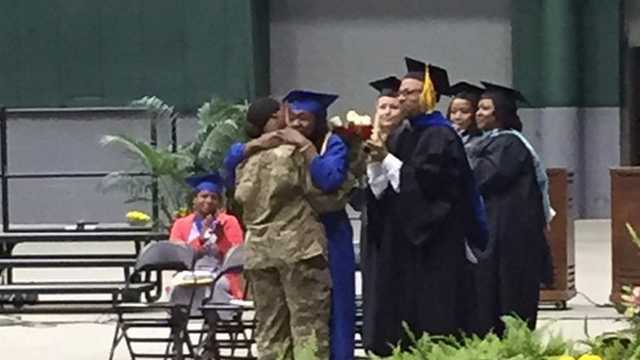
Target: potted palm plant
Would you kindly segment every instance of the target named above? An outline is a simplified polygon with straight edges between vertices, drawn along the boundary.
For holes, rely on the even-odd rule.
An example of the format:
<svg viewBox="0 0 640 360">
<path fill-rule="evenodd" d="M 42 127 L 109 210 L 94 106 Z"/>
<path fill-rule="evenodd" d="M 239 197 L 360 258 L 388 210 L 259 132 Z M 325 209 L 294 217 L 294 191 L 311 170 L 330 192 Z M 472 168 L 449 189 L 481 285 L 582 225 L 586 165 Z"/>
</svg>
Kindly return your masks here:
<svg viewBox="0 0 640 360">
<path fill-rule="evenodd" d="M 120 148 L 130 155 L 129 168 L 141 169 L 152 176 L 153 180 L 131 175 L 126 171 L 115 171 L 104 177 L 100 186 L 103 191 L 122 190 L 128 193 L 127 203 L 151 205 L 152 200 L 152 190 L 154 181 L 157 189 L 157 205 L 160 211 L 159 219 L 153 219 L 153 227 L 157 230 L 168 229 L 173 219 L 188 212 L 190 207 L 190 190 L 183 181 L 188 176 L 222 169 L 224 155 L 231 144 L 237 141 L 245 141 L 244 121 L 248 107 L 248 103 L 234 104 L 218 98 L 214 98 L 201 106 L 197 111 L 198 129 L 192 140 L 175 148 L 154 146 L 147 140 L 120 134 L 103 135 L 101 145 Z M 173 122 L 182 116 L 172 107 L 155 97 L 146 97 L 132 102 L 132 106 L 146 108 L 152 115 L 152 122 L 166 121 Z"/>
</svg>

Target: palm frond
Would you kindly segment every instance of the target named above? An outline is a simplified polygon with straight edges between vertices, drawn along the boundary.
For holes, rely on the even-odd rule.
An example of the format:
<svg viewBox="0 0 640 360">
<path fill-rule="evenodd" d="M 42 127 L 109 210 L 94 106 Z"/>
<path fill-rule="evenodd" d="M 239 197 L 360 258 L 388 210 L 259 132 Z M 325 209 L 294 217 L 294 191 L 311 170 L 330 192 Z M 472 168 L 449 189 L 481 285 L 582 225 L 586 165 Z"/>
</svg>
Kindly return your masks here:
<svg viewBox="0 0 640 360">
<path fill-rule="evenodd" d="M 132 101 L 130 105 L 134 107 L 140 107 L 145 108 L 152 112 L 158 116 L 165 116 L 169 118 L 177 116 L 174 106 L 170 106 L 163 101 L 157 97 L 153 96 L 146 96 L 142 98 Z"/>
<path fill-rule="evenodd" d="M 631 224 L 627 222 L 625 225 L 629 234 L 630 234 L 631 238 L 631 239 L 640 249 L 640 238 Z"/>
<path fill-rule="evenodd" d="M 100 141 L 103 146 L 117 146 L 121 147 L 126 151 L 132 154 L 139 160 L 146 170 L 155 175 L 173 174 L 177 172 L 183 173 L 186 172 L 188 167 L 193 163 L 193 159 L 187 154 L 182 152 L 174 153 L 168 150 L 157 148 L 145 141 L 139 140 L 126 135 L 104 135 Z"/>
<path fill-rule="evenodd" d="M 243 134 L 237 123 L 230 119 L 227 119 L 210 132 L 200 148 L 197 158 L 200 162 L 199 165 L 207 166 L 208 170 L 221 169 L 225 153 L 233 143 L 243 138 Z"/>
<path fill-rule="evenodd" d="M 145 192 L 145 187 L 149 185 L 150 179 L 147 177 L 132 176 L 124 172 L 118 171 L 114 171 L 103 177 L 98 185 L 98 190 L 104 193 L 111 191 L 127 191 L 132 197 Z"/>
<path fill-rule="evenodd" d="M 197 113 L 200 129 L 203 130 L 210 126 L 215 126 L 229 119 L 236 121 L 244 121 L 248 107 L 247 103 L 241 104 L 232 104 L 224 100 L 215 97 L 209 101 L 205 103 L 198 109 Z"/>
<path fill-rule="evenodd" d="M 102 145 L 123 149 L 138 166 L 132 167 L 137 169 L 141 167 L 153 177 L 158 190 L 158 205 L 162 214 L 161 219 L 156 219 L 155 225 L 165 227 L 175 211 L 182 208 L 189 208 L 190 190 L 184 182 L 184 178 L 195 173 L 220 169 L 226 152 L 231 144 L 237 141 L 245 141 L 244 127 L 248 103 L 233 104 L 218 98 L 213 98 L 198 109 L 198 129 L 191 143 L 180 146 L 175 152 L 153 146 L 147 141 L 124 135 L 104 135 L 100 141 Z M 152 196 L 152 181 L 148 178 L 137 178 L 122 172 L 113 172 L 104 178 L 100 185 L 102 191 L 120 190 L 128 193 L 129 201 L 150 203 Z M 147 108 L 153 115 L 152 121 L 168 118 L 173 121 L 181 115 L 174 108 L 155 96 L 147 96 L 131 102 L 131 106 Z"/>
</svg>

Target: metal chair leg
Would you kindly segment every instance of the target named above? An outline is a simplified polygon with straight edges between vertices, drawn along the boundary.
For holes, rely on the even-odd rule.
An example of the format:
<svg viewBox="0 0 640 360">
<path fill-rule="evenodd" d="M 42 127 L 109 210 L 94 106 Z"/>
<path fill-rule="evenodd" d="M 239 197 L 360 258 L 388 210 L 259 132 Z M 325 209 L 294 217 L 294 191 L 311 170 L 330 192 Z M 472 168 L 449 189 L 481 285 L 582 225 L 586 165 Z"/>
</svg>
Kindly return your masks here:
<svg viewBox="0 0 640 360">
<path fill-rule="evenodd" d="M 165 349 L 165 357 L 163 359 L 165 360 L 170 359 L 170 354 L 171 350 L 172 342 L 168 342 Z"/>
<path fill-rule="evenodd" d="M 132 360 L 135 360 L 136 358 L 133 348 L 133 347 L 129 338 L 127 335 L 127 328 L 126 324 L 124 324 L 122 330 L 122 337 L 124 337 L 128 350 Z"/>
<path fill-rule="evenodd" d="M 164 359 L 180 360 L 184 359 L 183 349 L 183 345 L 185 333 L 180 327 L 173 326 L 171 329 L 171 335 L 170 333 L 171 342 L 167 345 Z M 185 335 L 188 336 L 188 333 Z"/>
<path fill-rule="evenodd" d="M 122 337 L 119 337 L 120 324 L 119 321 L 116 325 L 116 329 L 115 330 L 111 348 L 109 358 L 109 360 L 113 360 L 113 357 L 118 344 L 121 341 Z"/>
</svg>

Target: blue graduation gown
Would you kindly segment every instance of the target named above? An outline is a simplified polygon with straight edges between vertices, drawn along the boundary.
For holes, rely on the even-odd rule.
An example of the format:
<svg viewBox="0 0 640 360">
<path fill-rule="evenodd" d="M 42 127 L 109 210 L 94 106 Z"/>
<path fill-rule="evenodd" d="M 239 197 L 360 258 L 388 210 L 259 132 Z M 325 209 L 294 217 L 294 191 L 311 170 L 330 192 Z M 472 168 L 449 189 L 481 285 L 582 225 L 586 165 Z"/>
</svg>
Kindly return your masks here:
<svg viewBox="0 0 640 360">
<path fill-rule="evenodd" d="M 332 302 L 330 331 L 331 329 L 331 360 L 348 360 L 353 359 L 354 349 L 355 313 L 355 257 L 353 245 L 353 232 L 346 210 L 342 210 L 321 215 L 321 219 L 327 234 L 330 269 L 332 280 Z M 324 152 L 313 159 L 310 165 L 310 174 L 314 186 L 326 193 L 330 193 L 340 188 L 347 178 L 349 163 L 348 159 L 349 147 L 338 135 L 330 135 Z"/>
<path fill-rule="evenodd" d="M 328 241 L 329 266 L 332 279 L 332 301 L 330 330 L 331 334 L 331 360 L 353 360 L 354 348 L 355 318 L 355 257 L 353 245 L 353 232 L 346 210 L 342 210 L 321 215 L 321 221 L 324 225 Z M 338 135 L 330 135 L 324 152 L 313 159 L 310 165 L 310 174 L 313 184 L 322 191 L 328 193 L 335 191 L 346 181 L 349 164 L 348 157 L 349 147 Z M 227 186 L 234 187 L 235 169 L 244 157 L 244 144 L 236 143 L 230 149 L 224 161 L 225 182 Z"/>
<path fill-rule="evenodd" d="M 223 177 L 225 186 L 227 189 L 231 189 L 235 188 L 235 171 L 238 165 L 244 160 L 245 143 L 237 142 L 232 144 L 227 153 L 223 161 Z"/>
</svg>

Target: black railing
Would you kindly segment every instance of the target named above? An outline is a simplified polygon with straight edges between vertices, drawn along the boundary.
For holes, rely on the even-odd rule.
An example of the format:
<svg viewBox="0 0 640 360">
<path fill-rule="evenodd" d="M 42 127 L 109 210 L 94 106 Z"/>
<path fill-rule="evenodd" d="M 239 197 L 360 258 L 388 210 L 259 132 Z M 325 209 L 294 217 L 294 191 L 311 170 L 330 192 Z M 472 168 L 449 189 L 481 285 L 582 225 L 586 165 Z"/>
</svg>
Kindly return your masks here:
<svg viewBox="0 0 640 360">
<path fill-rule="evenodd" d="M 69 231 L 58 227 L 44 228 L 40 226 L 32 228 L 24 226 L 17 228 L 12 228 L 10 218 L 9 179 L 17 179 L 84 178 L 101 178 L 109 174 L 109 172 L 90 171 L 60 172 L 9 173 L 8 141 L 8 129 L 9 113 L 24 114 L 50 112 L 79 111 L 105 112 L 126 111 L 146 111 L 145 109 L 123 108 L 98 108 L 76 109 L 9 109 L 0 106 L 0 181 L 2 188 L 2 232 L 62 232 Z M 157 180 L 152 174 L 145 172 L 122 172 L 122 175 L 138 177 L 151 177 L 152 217 L 154 223 L 159 219 L 158 192 L 158 185 Z M 158 132 L 156 118 L 151 118 L 149 128 L 149 140 L 151 145 L 156 147 L 158 143 Z M 176 148 L 177 135 L 174 136 L 176 123 L 172 122 L 172 149 Z M 141 228 L 133 228 L 130 230 L 139 231 Z M 79 227 L 79 231 L 85 228 Z"/>
</svg>

